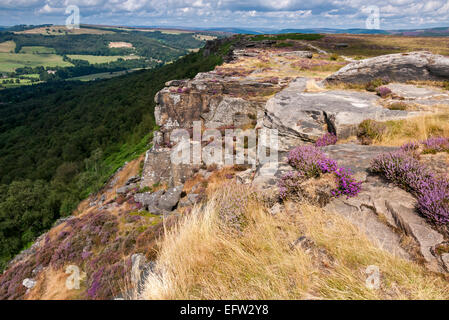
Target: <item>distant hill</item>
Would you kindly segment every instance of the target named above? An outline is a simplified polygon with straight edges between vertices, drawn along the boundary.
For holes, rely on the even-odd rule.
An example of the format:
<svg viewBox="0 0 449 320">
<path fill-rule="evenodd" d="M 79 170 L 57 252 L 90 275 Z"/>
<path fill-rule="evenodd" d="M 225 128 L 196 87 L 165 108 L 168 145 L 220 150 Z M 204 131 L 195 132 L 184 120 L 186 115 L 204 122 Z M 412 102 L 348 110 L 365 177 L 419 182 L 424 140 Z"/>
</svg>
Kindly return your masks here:
<svg viewBox="0 0 449 320">
<path fill-rule="evenodd" d="M 302 28 L 296 29 L 292 28 L 286 29 L 275 29 L 253 28 L 235 28 L 229 27 L 227 28 L 208 28 L 207 31 L 218 31 L 239 34 L 270 34 L 293 33 L 315 33 L 338 34 L 378 34 L 393 35 L 416 36 L 449 36 L 449 27 L 443 27 L 423 29 L 412 29 L 394 30 L 372 29 L 355 28 L 347 29 L 325 28 Z"/>
</svg>

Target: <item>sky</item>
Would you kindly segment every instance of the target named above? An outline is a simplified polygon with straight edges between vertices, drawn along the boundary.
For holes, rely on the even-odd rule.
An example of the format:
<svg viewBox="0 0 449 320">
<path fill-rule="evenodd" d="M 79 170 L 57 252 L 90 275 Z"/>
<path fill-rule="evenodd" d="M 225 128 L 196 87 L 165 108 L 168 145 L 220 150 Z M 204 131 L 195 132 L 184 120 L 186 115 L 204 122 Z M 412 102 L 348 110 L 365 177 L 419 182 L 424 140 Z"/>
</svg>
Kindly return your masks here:
<svg viewBox="0 0 449 320">
<path fill-rule="evenodd" d="M 449 0 L 431 0 L 427 1 L 405 0 L 380 0 L 376 1 L 366 0 L 109 0 L 0 0 L 0 25 L 5 26 L 20 24 L 64 24 L 69 14 L 64 13 L 69 5 L 76 5 L 80 11 L 80 23 L 89 24 L 139 26 L 172 26 L 205 28 L 210 27 L 241 27 L 282 29 L 283 28 L 365 28 L 370 10 L 369 6 L 375 5 L 379 7 L 380 29 L 411 29 L 444 26 L 449 26 Z"/>
</svg>

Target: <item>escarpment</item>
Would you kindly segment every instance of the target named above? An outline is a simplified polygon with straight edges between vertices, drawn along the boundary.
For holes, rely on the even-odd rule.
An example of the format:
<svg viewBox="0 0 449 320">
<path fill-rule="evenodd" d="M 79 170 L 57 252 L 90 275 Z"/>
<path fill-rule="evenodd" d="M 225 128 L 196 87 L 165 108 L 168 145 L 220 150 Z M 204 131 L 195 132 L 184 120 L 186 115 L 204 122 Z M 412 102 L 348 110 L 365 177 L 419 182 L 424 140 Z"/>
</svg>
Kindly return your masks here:
<svg viewBox="0 0 449 320">
<path fill-rule="evenodd" d="M 368 145 L 359 138 L 360 127 L 368 123 L 398 122 L 426 114 L 435 108 L 449 107 L 448 92 L 436 87 L 424 89 L 413 84 L 395 83 L 383 84 L 390 92 L 385 96 L 365 89 L 331 86 L 331 82 L 367 82 L 385 75 L 398 82 L 421 79 L 441 79 L 446 77 L 446 58 L 436 58 L 427 53 L 413 53 L 409 55 L 383 56 L 351 63 L 331 60 L 330 55 L 301 44 L 293 49 L 275 46 L 276 42 L 239 40 L 225 57 L 225 63 L 208 72 L 197 74 L 194 78 L 169 81 L 154 97 L 156 103 L 154 115 L 158 129 L 153 132 L 152 144 L 145 154 L 120 168 L 101 191 L 80 204 L 76 214 L 66 220 L 62 220 L 13 261 L 0 279 L 2 286 L 0 298 L 48 298 L 130 299 L 140 297 L 146 275 L 156 273 L 153 262 L 158 254 L 158 239 L 181 218 L 188 216 L 194 207 L 203 206 L 220 185 L 226 182 L 246 185 L 257 192 L 270 206 L 269 214 L 273 216 L 284 210 L 296 216 L 302 213 L 289 210 L 288 203 L 280 198 L 279 181 L 295 171 L 288 153 L 297 146 L 314 146 L 339 165 L 350 170 L 357 181 L 362 183 L 359 192 L 355 197 L 335 196 L 335 180 L 331 173 L 302 180 L 294 187 L 299 189 L 297 197 L 336 215 L 342 216 L 363 232 L 378 247 L 402 259 L 419 263 L 432 271 L 444 273 L 449 271 L 448 233 L 446 229 L 429 221 L 417 211 L 417 196 L 374 174 L 371 169 L 372 160 L 382 154 L 400 151 L 398 146 Z M 258 153 L 258 143 L 263 143 L 268 151 L 277 155 L 276 161 L 261 162 L 256 155 L 254 162 L 236 163 L 236 149 L 240 136 L 255 135 L 254 145 L 249 139 L 243 139 L 243 152 L 248 159 Z M 65 287 L 53 295 L 48 294 L 55 282 L 61 284 L 65 281 L 64 270 L 69 264 L 81 268 L 81 288 L 72 292 Z M 425 154 L 420 145 L 421 163 L 431 163 L 443 173 L 448 174 L 449 160 L 440 152 Z M 262 141 L 258 135 L 263 129 L 276 131 L 276 142 Z M 217 41 L 208 43 L 204 52 L 209 55 L 221 44 Z M 321 142 L 326 135 L 339 140 L 335 146 Z M 203 156 L 214 150 L 222 152 L 218 158 Z M 189 161 L 177 161 L 180 154 L 187 157 Z M 399 108 L 390 107 L 399 102 L 407 106 Z M 233 136 L 227 137 L 226 130 L 232 130 Z M 223 148 L 228 144 L 234 148 L 229 151 Z M 323 71 L 323 66 L 337 72 Z M 199 141 L 193 138 L 199 133 Z"/>
</svg>

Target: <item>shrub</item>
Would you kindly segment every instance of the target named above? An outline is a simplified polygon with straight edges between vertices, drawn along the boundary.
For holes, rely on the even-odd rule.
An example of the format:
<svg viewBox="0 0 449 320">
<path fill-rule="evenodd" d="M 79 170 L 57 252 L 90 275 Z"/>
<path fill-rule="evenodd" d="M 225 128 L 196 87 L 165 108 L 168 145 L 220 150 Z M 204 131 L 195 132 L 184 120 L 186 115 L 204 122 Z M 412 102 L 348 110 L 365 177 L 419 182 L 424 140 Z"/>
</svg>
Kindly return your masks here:
<svg viewBox="0 0 449 320">
<path fill-rule="evenodd" d="M 383 98 L 389 97 L 388 96 L 392 93 L 390 89 L 387 87 L 381 86 L 377 88 L 376 87 L 376 91 L 379 96 Z"/>
<path fill-rule="evenodd" d="M 408 146 L 399 151 L 383 154 L 374 159 L 371 165 L 371 171 L 379 174 L 403 189 L 410 192 L 416 196 L 418 200 L 417 208 L 422 215 L 438 224 L 449 223 L 449 185 L 448 181 L 435 175 L 429 168 L 421 164 L 413 153 L 403 150 L 411 148 Z"/>
<path fill-rule="evenodd" d="M 356 196 L 360 192 L 361 186 L 361 182 L 356 181 L 352 176 L 350 170 L 338 166 L 336 161 L 328 158 L 317 148 L 313 146 L 299 146 L 289 152 L 288 157 L 288 163 L 299 171 L 294 171 L 288 172 L 279 180 L 279 190 L 280 196 L 283 200 L 290 194 L 299 191 L 300 184 L 308 178 L 317 177 L 325 173 L 331 173 L 335 175 L 337 182 L 337 188 L 331 192 L 333 196 L 337 197 L 343 195 L 350 197 Z"/>
<path fill-rule="evenodd" d="M 406 103 L 402 102 L 395 102 L 388 106 L 389 111 L 390 110 L 399 110 L 404 111 L 408 109 L 408 105 Z"/>
<path fill-rule="evenodd" d="M 377 122 L 373 120 L 369 119 L 362 121 L 359 125 L 357 131 L 357 137 L 358 137 L 362 144 L 367 145 L 371 144 L 374 140 L 379 140 L 386 131 L 387 127 L 384 123 Z"/>
<path fill-rule="evenodd" d="M 387 79 L 377 78 L 373 80 L 372 80 L 366 84 L 365 89 L 368 91 L 375 92 L 377 88 L 383 85 L 388 84 L 389 80 Z"/>
<path fill-rule="evenodd" d="M 290 151 L 288 155 L 288 162 L 291 166 L 295 168 L 306 178 L 316 177 L 319 176 L 320 172 L 319 164 L 325 157 L 323 153 L 320 150 L 313 146 L 299 146 Z"/>
<path fill-rule="evenodd" d="M 422 142 L 422 143 L 424 147 L 423 153 L 434 153 L 432 154 L 439 152 L 449 152 L 449 138 L 439 137 L 432 137 L 428 139 Z"/>
<path fill-rule="evenodd" d="M 401 150 L 407 152 L 415 152 L 419 147 L 420 146 L 418 142 L 413 141 L 408 143 L 407 143 L 401 146 Z"/>
<path fill-rule="evenodd" d="M 330 55 L 330 60 L 333 61 L 337 61 L 339 59 L 339 55 L 335 53 L 334 53 Z"/>
<path fill-rule="evenodd" d="M 317 140 L 315 144 L 318 147 L 322 147 L 336 144 L 337 140 L 337 136 L 335 134 L 331 133 L 328 132 Z"/>
</svg>

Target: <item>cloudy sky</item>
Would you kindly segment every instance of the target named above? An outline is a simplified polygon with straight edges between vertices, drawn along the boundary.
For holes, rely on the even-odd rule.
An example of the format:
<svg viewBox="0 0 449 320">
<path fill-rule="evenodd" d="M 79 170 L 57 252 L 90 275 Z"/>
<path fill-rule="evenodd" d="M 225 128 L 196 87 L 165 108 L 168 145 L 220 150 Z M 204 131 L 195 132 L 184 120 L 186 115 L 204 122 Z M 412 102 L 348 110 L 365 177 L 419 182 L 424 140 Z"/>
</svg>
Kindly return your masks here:
<svg viewBox="0 0 449 320">
<path fill-rule="evenodd" d="M 242 0 L 84 0 L 0 0 L 0 25 L 31 24 L 42 24 L 47 23 L 64 24 L 67 17 L 65 10 L 68 5 L 77 5 L 80 9 L 81 23 L 138 26 L 172 26 L 195 27 L 244 27 L 289 28 L 326 27 L 335 28 L 365 28 L 369 5 L 377 5 L 380 10 L 380 28 L 385 29 L 449 26 L 449 0 L 430 0 L 426 1 L 406 0 Z"/>
</svg>

